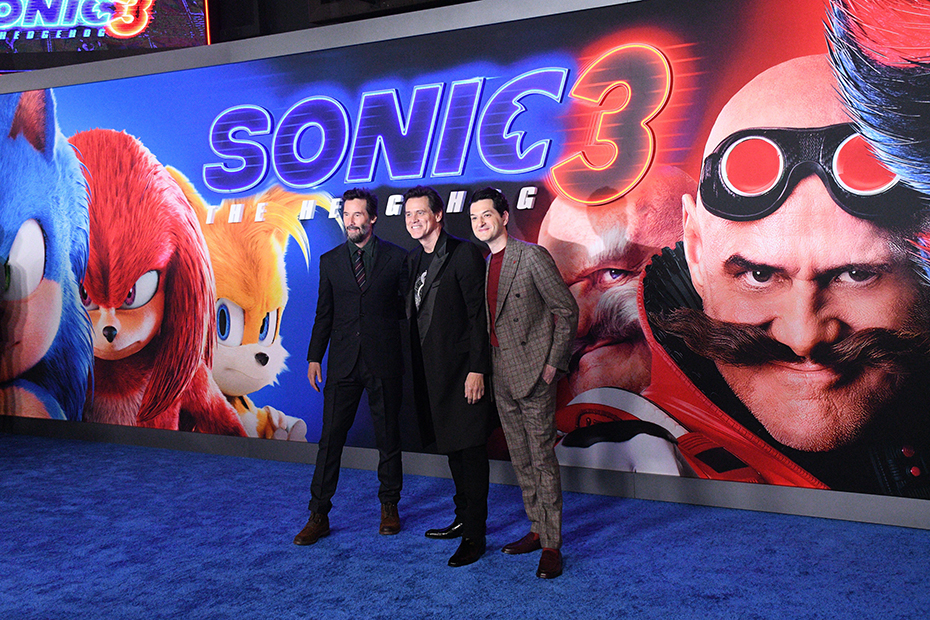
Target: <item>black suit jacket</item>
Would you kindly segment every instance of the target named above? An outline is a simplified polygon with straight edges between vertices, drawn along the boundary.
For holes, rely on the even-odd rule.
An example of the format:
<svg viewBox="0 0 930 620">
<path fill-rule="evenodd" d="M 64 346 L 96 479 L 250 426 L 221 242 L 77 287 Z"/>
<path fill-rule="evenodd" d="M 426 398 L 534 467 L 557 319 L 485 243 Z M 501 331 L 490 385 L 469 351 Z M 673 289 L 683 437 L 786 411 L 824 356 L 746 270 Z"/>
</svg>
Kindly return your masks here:
<svg viewBox="0 0 930 620">
<path fill-rule="evenodd" d="M 370 242 L 376 243 L 374 261 L 370 275 L 366 273 L 366 285 L 360 289 L 355 278 L 350 253 L 345 242 L 320 256 L 320 278 L 316 314 L 307 357 L 310 362 L 321 362 L 328 345 L 327 381 L 344 378 L 351 372 L 360 354 L 372 374 L 380 378 L 400 377 L 403 373 L 403 357 L 401 349 L 401 326 L 404 317 L 403 296 L 407 288 L 406 252 L 402 248 L 373 236 Z"/>
<path fill-rule="evenodd" d="M 413 296 L 413 285 L 423 251 L 422 246 L 413 250 L 408 257 L 407 315 L 411 326 L 411 346 L 414 358 L 414 386 L 422 438 L 426 446 L 435 438 L 437 450 L 442 454 L 484 444 L 487 440 L 493 408 L 489 394 L 490 386 L 486 379 L 486 394 L 477 404 L 469 405 L 464 395 L 464 383 L 469 372 L 490 374 L 490 357 L 486 321 L 484 295 L 485 263 L 481 252 L 476 245 L 443 232 L 437 242 L 433 259 L 428 269 L 420 309 L 416 309 Z"/>
</svg>

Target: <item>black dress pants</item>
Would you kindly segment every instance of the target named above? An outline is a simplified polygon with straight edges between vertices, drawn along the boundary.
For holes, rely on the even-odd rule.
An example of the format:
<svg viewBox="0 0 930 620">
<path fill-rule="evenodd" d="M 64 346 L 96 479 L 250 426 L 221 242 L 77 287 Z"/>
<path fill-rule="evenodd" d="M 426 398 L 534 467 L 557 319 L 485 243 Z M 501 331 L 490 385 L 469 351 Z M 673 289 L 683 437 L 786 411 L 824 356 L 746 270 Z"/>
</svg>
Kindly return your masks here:
<svg viewBox="0 0 930 620">
<path fill-rule="evenodd" d="M 489 473 L 489 462 L 486 444 L 452 452 L 447 455 L 450 469 L 456 492 L 453 498 L 457 520 L 463 522 L 463 536 L 467 538 L 479 538 L 485 536 L 488 511 Z"/>
<path fill-rule="evenodd" d="M 381 503 L 395 503 L 399 502 L 402 483 L 401 443 L 400 437 L 399 418 L 403 390 L 401 377 L 381 379 L 370 374 L 360 355 L 353 370 L 347 377 L 334 380 L 328 376 L 323 391 L 324 397 L 323 420 L 316 465 L 311 484 L 310 510 L 322 514 L 327 514 L 331 508 L 338 481 L 341 458 L 348 433 L 354 421 L 363 390 L 367 393 L 379 455 L 378 478 L 380 483 L 378 497 Z"/>
</svg>

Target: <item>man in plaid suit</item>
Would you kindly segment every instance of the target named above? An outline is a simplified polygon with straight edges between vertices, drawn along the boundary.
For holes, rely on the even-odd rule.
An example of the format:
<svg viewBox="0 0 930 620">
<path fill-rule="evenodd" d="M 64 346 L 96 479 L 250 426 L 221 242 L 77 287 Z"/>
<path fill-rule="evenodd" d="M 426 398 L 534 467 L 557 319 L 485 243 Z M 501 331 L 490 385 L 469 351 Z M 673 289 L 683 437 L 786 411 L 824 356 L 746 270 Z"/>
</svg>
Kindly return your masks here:
<svg viewBox="0 0 930 620">
<path fill-rule="evenodd" d="M 487 276 L 488 323 L 492 347 L 493 388 L 499 414 L 515 472 L 522 491 L 526 512 L 531 522 L 531 533 L 501 549 L 504 553 L 521 554 L 543 549 L 537 572 L 539 578 L 553 578 L 562 574 L 561 539 L 561 518 L 562 504 L 559 467 L 554 451 L 556 432 L 554 423 L 556 374 L 567 370 L 578 321 L 578 307 L 550 255 L 543 247 L 508 237 L 509 206 L 505 197 L 496 189 L 486 188 L 474 194 L 470 208 L 472 228 L 477 238 L 489 245 L 490 251 Z"/>
</svg>

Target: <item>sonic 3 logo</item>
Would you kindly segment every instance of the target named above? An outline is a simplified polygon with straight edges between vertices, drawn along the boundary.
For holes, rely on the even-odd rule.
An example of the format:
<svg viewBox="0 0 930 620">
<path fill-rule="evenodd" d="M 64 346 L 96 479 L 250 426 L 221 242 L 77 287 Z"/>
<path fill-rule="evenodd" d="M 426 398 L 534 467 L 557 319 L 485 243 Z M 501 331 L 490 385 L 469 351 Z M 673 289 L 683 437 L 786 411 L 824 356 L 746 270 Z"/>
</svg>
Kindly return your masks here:
<svg viewBox="0 0 930 620">
<path fill-rule="evenodd" d="M 484 98 L 487 77 L 414 86 L 405 115 L 397 89 L 362 92 L 352 132 L 351 116 L 343 103 L 326 95 L 314 95 L 296 102 L 276 122 L 271 112 L 259 105 L 239 105 L 226 109 L 213 120 L 209 136 L 211 150 L 223 161 L 203 165 L 203 181 L 213 191 L 226 194 L 247 191 L 259 185 L 271 171 L 286 186 L 300 190 L 318 187 L 344 168 L 345 184 L 367 184 L 373 182 L 380 157 L 391 181 L 433 178 L 464 176 L 468 153 L 476 151 L 485 169 L 494 175 L 520 175 L 544 169 L 553 143 L 544 134 L 560 128 L 551 121 L 526 131 L 514 129 L 520 119 L 540 97 L 562 104 L 570 70 L 557 66 L 524 71 Z M 604 204 L 630 191 L 642 179 L 653 160 L 656 141 L 648 123 L 663 110 L 671 92 L 671 66 L 663 52 L 649 45 L 634 44 L 616 47 L 602 54 L 582 72 L 569 93 L 572 114 L 579 115 L 591 125 L 590 142 L 570 148 L 550 170 L 550 182 L 558 193 L 588 205 Z"/>
<path fill-rule="evenodd" d="M 83 28 L 93 28 L 104 29 L 107 35 L 117 38 L 131 38 L 144 32 L 151 20 L 154 0 L 0 0 L 0 31 L 17 30 L 37 30 Z"/>
</svg>

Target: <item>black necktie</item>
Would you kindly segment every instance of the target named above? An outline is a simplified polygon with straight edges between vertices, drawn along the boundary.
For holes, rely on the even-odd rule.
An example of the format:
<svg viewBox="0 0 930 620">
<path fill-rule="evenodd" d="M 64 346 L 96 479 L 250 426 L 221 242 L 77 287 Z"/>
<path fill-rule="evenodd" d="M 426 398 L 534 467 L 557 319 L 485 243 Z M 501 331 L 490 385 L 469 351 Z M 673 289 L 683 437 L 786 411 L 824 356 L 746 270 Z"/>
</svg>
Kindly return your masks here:
<svg viewBox="0 0 930 620">
<path fill-rule="evenodd" d="M 364 287 L 366 280 L 364 265 L 362 258 L 363 250 L 359 249 L 355 252 L 354 261 L 354 270 L 355 278 L 360 288 Z"/>
</svg>

